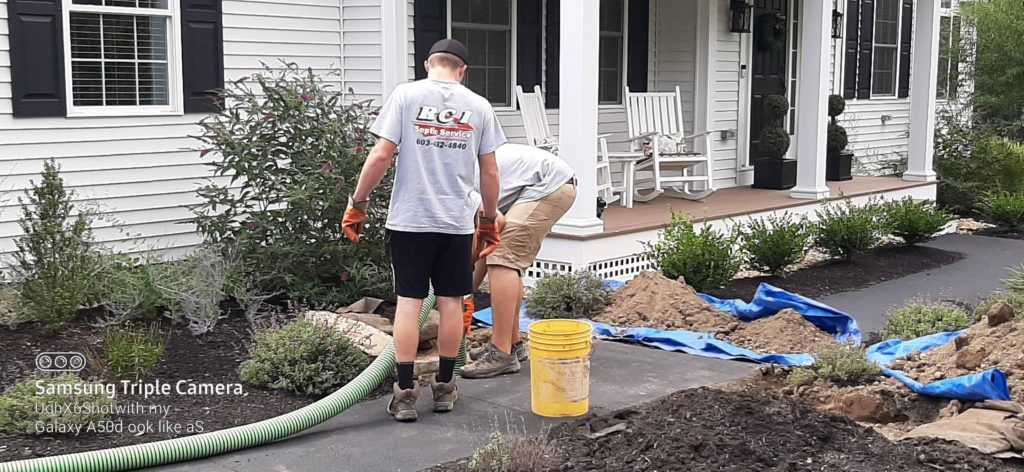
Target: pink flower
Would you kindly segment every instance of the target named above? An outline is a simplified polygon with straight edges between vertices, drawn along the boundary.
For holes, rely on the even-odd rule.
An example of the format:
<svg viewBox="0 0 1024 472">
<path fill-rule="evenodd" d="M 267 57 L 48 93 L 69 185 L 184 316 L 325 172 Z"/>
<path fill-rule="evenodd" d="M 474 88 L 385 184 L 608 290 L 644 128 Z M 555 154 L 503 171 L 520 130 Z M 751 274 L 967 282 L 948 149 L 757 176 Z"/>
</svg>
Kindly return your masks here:
<svg viewBox="0 0 1024 472">
<path fill-rule="evenodd" d="M 303 92 L 300 97 L 303 102 L 308 102 L 310 99 L 309 93 Z"/>
<path fill-rule="evenodd" d="M 355 152 L 361 154 L 365 152 L 365 148 L 364 148 L 360 146 L 355 149 Z"/>
<path fill-rule="evenodd" d="M 273 120 L 278 116 L 274 113 L 269 113 L 263 118 L 266 120 Z"/>
<path fill-rule="evenodd" d="M 349 281 L 351 277 L 349 272 L 347 271 L 341 274 L 339 278 L 342 283 L 347 282 Z"/>
<path fill-rule="evenodd" d="M 333 163 L 328 162 L 324 164 L 323 163 L 322 169 L 327 172 L 332 172 L 334 169 Z"/>
<path fill-rule="evenodd" d="M 246 221 L 245 227 L 250 231 L 254 230 L 258 227 L 258 223 L 255 221 L 251 220 L 247 222 Z"/>
</svg>

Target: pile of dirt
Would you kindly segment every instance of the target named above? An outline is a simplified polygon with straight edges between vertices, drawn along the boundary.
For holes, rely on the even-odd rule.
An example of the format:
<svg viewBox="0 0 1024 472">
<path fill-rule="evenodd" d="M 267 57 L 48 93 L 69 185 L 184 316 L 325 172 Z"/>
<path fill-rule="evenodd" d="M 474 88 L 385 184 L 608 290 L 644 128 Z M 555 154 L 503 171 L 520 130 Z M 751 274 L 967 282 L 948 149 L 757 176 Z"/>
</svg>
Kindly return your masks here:
<svg viewBox="0 0 1024 472">
<path fill-rule="evenodd" d="M 724 336 L 730 342 L 759 353 L 813 353 L 836 343 L 834 338 L 808 321 L 797 312 L 791 309 L 785 309 L 772 316 L 740 324 L 735 329 Z"/>
<path fill-rule="evenodd" d="M 990 317 L 969 328 L 967 332 L 952 342 L 924 353 L 911 353 L 907 359 L 900 359 L 894 362 L 892 367 L 906 372 L 912 377 L 921 382 L 932 382 L 943 379 L 980 372 L 990 369 L 998 369 L 1006 375 L 1012 397 L 1017 401 L 1024 402 L 1024 320 L 1005 321 L 991 327 Z"/>
<path fill-rule="evenodd" d="M 646 272 L 638 276 L 610 295 L 610 305 L 594 320 L 620 327 L 647 327 L 664 330 L 684 330 L 702 333 L 714 333 L 718 338 L 759 353 L 798 353 L 815 352 L 835 342 L 832 336 L 816 327 L 793 310 L 782 310 L 778 314 L 750 322 L 741 322 L 734 317 L 717 309 L 700 298 L 695 290 L 684 283 L 669 279 L 657 272 Z"/>
<path fill-rule="evenodd" d="M 1002 462 L 955 444 L 937 441 L 918 441 L 910 443 L 893 443 L 877 433 L 842 417 L 822 412 L 792 400 L 748 391 L 729 392 L 704 388 L 679 392 L 649 403 L 603 416 L 590 416 L 557 426 L 549 434 L 564 455 L 562 471 L 622 470 L 709 470 L 732 471 L 765 470 L 810 471 L 832 470 L 913 471 L 953 470 L 988 471 L 1015 470 Z"/>
<path fill-rule="evenodd" d="M 657 272 L 646 272 L 639 275 L 611 294 L 609 306 L 594 320 L 619 327 L 647 327 L 664 330 L 683 330 L 712 333 L 726 330 L 736 319 L 718 310 L 699 297 L 693 288 L 683 283 L 669 279 Z"/>
</svg>

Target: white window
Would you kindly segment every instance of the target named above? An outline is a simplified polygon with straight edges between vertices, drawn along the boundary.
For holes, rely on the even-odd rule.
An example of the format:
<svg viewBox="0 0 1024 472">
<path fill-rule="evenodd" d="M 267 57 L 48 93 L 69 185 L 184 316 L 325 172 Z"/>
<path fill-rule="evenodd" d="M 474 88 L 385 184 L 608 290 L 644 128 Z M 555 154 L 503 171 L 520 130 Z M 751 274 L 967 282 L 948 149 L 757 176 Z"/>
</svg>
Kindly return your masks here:
<svg viewBox="0 0 1024 472">
<path fill-rule="evenodd" d="M 960 18 L 954 14 L 948 2 L 944 2 L 940 14 L 940 45 L 938 65 L 937 96 L 940 100 L 955 98 L 958 92 L 960 80 L 959 67 L 961 40 L 961 30 L 962 26 Z"/>
<path fill-rule="evenodd" d="M 624 73 L 625 26 L 624 0 L 601 0 L 600 5 L 599 81 L 599 104 L 620 104 L 622 100 Z"/>
<path fill-rule="evenodd" d="M 180 112 L 180 67 L 177 61 L 178 29 L 177 0 L 64 0 L 65 50 L 69 116 L 164 114 Z"/>
<path fill-rule="evenodd" d="M 471 66 L 468 73 L 466 83 L 468 87 L 487 99 L 495 106 L 510 106 L 513 92 L 513 6 L 511 0 L 449 0 L 450 24 L 450 36 L 464 43 L 469 49 Z"/>
<path fill-rule="evenodd" d="M 901 6 L 900 0 L 877 0 L 875 8 L 872 81 L 872 96 L 895 96 L 897 88 L 897 77 L 899 61 Z"/>
</svg>

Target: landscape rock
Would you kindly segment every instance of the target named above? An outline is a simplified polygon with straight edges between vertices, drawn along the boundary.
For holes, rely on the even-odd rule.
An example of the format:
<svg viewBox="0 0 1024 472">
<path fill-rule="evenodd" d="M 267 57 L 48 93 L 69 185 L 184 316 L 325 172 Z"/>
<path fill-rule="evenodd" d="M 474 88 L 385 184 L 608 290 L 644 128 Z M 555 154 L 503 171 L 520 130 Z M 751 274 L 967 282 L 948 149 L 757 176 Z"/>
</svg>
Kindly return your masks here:
<svg viewBox="0 0 1024 472">
<path fill-rule="evenodd" d="M 981 367 L 987 356 L 987 351 L 985 346 L 973 346 L 958 350 L 956 354 L 955 366 L 958 368 L 973 371 Z"/>
<path fill-rule="evenodd" d="M 338 313 L 343 317 L 368 324 L 388 334 L 393 334 L 393 325 L 391 321 L 384 317 L 376 314 L 360 313 Z"/>
<path fill-rule="evenodd" d="M 421 328 L 419 338 L 421 343 L 425 341 L 437 339 L 439 330 L 440 318 L 440 313 L 436 310 L 431 310 L 426 321 Z"/>
<path fill-rule="evenodd" d="M 966 335 L 962 335 L 954 339 L 954 344 L 955 350 L 959 351 L 968 346 L 970 342 L 970 337 Z"/>
<path fill-rule="evenodd" d="M 988 311 L 986 315 L 989 327 L 994 327 L 1012 321 L 1015 316 L 1014 307 L 1003 301 L 999 301 Z"/>
<path fill-rule="evenodd" d="M 341 314 L 325 311 L 308 311 L 302 315 L 306 320 L 335 330 L 343 334 L 352 341 L 354 345 L 368 355 L 375 357 L 380 355 L 392 340 L 392 336 L 366 323 L 348 318 Z"/>
<path fill-rule="evenodd" d="M 838 411 L 855 421 L 871 423 L 879 423 L 884 424 L 901 420 L 901 415 L 893 401 L 879 394 L 870 393 L 861 391 L 855 391 L 850 393 L 843 394 L 837 401 L 835 406 Z"/>
</svg>

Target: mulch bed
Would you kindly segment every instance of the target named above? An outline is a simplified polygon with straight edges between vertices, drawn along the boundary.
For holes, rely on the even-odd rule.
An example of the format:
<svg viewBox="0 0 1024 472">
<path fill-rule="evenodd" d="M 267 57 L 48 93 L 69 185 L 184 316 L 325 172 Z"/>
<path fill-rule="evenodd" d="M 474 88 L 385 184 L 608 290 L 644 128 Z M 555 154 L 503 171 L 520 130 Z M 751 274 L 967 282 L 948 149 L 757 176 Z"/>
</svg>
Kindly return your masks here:
<svg viewBox="0 0 1024 472">
<path fill-rule="evenodd" d="M 762 282 L 814 299 L 848 291 L 860 289 L 883 282 L 930 270 L 956 262 L 964 258 L 963 254 L 922 246 L 909 246 L 905 247 L 884 247 L 872 252 L 858 255 L 849 261 L 830 261 L 794 272 L 783 278 L 775 276 L 762 276 L 734 280 L 724 288 L 709 291 L 709 294 L 720 298 L 749 300 Z"/>
<path fill-rule="evenodd" d="M 548 435 L 561 452 L 561 471 L 645 470 L 656 471 L 685 471 L 704 470 L 727 471 L 904 471 L 1007 471 L 1021 469 L 956 444 L 934 440 L 894 443 L 875 432 L 837 415 L 823 413 L 793 400 L 751 392 L 729 392 L 703 388 L 678 392 L 661 399 L 603 416 L 589 416 L 556 426 Z M 466 459 L 433 470 L 466 470 Z M 625 424 L 623 430 L 594 437 L 620 424 Z"/>
<path fill-rule="evenodd" d="M 238 368 L 247 355 L 252 333 L 250 324 L 244 316 L 232 316 L 221 321 L 212 332 L 197 337 L 166 322 L 160 322 L 160 331 L 166 342 L 165 354 L 151 378 L 171 384 L 172 395 L 163 396 L 123 395 L 119 386 L 117 396 L 118 405 L 138 404 L 148 408 L 152 405 L 169 408 L 166 417 L 160 412 L 148 412 L 114 417 L 123 421 L 126 430 L 129 423 L 157 423 L 162 420 L 185 428 L 202 426 L 202 433 L 252 423 L 293 411 L 313 402 L 318 398 L 243 386 L 243 395 L 180 395 L 173 393 L 178 380 L 189 380 L 199 383 L 239 384 Z M 95 352 L 104 330 L 86 325 L 80 320 L 64 328 L 50 332 L 34 328 L 25 328 L 15 331 L 0 328 L 0 359 L 4 360 L 0 374 L 0 391 L 35 372 L 35 356 L 41 352 Z M 155 441 L 188 435 L 168 430 L 136 436 L 128 433 L 83 433 L 79 435 L 49 435 L 6 437 L 0 438 L 0 462 L 78 452 Z M 87 368 L 82 378 L 96 378 L 99 372 Z M 88 365 L 96 365 L 91 357 Z M 378 389 L 377 398 L 385 390 Z"/>
</svg>

